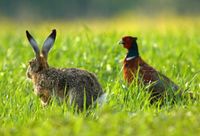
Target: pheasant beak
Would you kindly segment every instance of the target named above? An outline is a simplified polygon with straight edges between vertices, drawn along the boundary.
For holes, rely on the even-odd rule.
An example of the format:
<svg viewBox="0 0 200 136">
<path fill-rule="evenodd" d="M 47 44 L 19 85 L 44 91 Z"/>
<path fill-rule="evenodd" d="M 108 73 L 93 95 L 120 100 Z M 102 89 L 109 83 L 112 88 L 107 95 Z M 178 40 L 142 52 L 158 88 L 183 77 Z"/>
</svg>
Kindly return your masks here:
<svg viewBox="0 0 200 136">
<path fill-rule="evenodd" d="M 124 43 L 121 39 L 118 43 L 118 44 L 122 44 L 123 46 Z"/>
</svg>

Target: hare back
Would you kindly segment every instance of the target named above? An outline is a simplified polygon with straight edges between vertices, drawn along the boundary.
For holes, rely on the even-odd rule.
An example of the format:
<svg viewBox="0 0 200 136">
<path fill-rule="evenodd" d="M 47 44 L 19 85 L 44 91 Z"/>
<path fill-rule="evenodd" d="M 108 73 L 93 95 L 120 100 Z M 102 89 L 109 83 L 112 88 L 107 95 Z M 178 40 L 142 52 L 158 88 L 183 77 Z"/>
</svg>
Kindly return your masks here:
<svg viewBox="0 0 200 136">
<path fill-rule="evenodd" d="M 72 96 L 70 101 L 72 100 L 79 105 L 83 105 L 84 97 L 86 96 L 87 100 L 86 105 L 90 105 L 91 103 L 97 99 L 97 97 L 103 94 L 103 91 L 95 75 L 85 70 L 80 69 L 76 68 L 70 68 L 62 69 L 50 68 L 39 72 L 35 77 L 34 83 L 37 89 L 36 88 L 37 91 L 41 90 L 49 90 L 50 94 L 54 94 L 59 97 L 63 98 L 68 95 Z"/>
</svg>

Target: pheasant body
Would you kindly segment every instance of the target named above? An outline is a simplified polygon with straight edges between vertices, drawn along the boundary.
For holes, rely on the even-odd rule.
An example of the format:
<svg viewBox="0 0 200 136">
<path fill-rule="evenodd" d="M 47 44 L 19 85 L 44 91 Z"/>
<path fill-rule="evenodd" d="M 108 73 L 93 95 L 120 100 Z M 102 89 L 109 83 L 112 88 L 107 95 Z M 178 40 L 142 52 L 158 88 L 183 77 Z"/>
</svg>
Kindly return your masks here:
<svg viewBox="0 0 200 136">
<path fill-rule="evenodd" d="M 127 55 L 124 60 L 123 67 L 123 75 L 126 82 L 130 85 L 135 79 L 137 80 L 139 84 L 144 84 L 145 86 L 149 86 L 149 89 L 148 89 L 151 93 L 152 99 L 154 99 L 161 98 L 164 94 L 166 91 L 170 91 L 174 92 L 180 89 L 179 88 L 173 81 L 172 81 L 167 77 L 159 72 L 149 65 L 139 56 L 138 47 L 136 42 L 137 38 L 136 37 L 126 36 L 127 37 L 123 37 L 121 42 L 120 42 L 128 51 Z"/>
</svg>

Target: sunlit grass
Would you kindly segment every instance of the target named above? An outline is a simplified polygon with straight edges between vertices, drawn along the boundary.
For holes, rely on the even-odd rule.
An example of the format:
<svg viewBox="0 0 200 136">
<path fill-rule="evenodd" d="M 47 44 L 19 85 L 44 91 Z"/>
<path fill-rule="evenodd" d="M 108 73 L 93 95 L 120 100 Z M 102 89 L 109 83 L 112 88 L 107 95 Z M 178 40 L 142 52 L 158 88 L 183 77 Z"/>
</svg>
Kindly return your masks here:
<svg viewBox="0 0 200 136">
<path fill-rule="evenodd" d="M 200 111 L 199 98 L 195 101 L 188 99 L 178 101 L 174 104 L 167 102 L 161 108 L 155 105 L 149 105 L 148 96 L 142 86 L 134 85 L 128 88 L 122 79 L 122 63 L 127 51 L 117 44 L 121 37 L 125 35 L 132 35 L 138 37 L 138 41 L 140 53 L 144 60 L 169 77 L 185 90 L 187 88 L 194 93 L 200 92 L 200 77 L 198 73 L 200 69 L 200 41 L 199 37 L 200 29 L 200 18 L 178 17 L 161 17 L 149 18 L 136 16 L 136 17 L 131 16 L 130 19 L 126 17 L 117 18 L 109 20 L 94 20 L 46 22 L 45 21 L 37 24 L 6 21 L 0 23 L 1 28 L 0 35 L 0 115 L 0 135 L 98 135 L 196 135 L 200 133 Z M 56 28 L 58 33 L 55 44 L 49 55 L 49 65 L 56 67 L 76 67 L 86 69 L 96 74 L 105 91 L 108 93 L 108 99 L 106 104 L 101 108 L 91 110 L 89 115 L 86 113 L 74 114 L 68 106 L 64 105 L 59 105 L 55 102 L 46 108 L 42 108 L 39 100 L 33 93 L 33 87 L 30 81 L 26 77 L 26 68 L 29 60 L 33 58 L 34 54 L 25 36 L 26 28 L 30 31 L 41 46 L 47 36 L 53 28 Z"/>
</svg>

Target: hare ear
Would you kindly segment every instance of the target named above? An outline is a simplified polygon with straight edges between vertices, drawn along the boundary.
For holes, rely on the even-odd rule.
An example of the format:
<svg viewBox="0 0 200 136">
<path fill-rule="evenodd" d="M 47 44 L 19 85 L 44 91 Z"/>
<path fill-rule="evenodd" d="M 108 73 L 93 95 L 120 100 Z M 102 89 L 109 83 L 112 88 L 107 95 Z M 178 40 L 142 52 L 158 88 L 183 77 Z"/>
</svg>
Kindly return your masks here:
<svg viewBox="0 0 200 136">
<path fill-rule="evenodd" d="M 26 35 L 29 41 L 29 42 L 31 45 L 35 53 L 37 59 L 40 55 L 40 51 L 37 43 L 34 38 L 30 35 L 30 34 L 26 29 Z"/>
<path fill-rule="evenodd" d="M 51 34 L 48 36 L 43 45 L 42 50 L 42 54 L 47 60 L 48 54 L 48 53 L 52 47 L 54 43 L 56 36 L 56 31 L 57 30 L 53 29 Z"/>
</svg>

